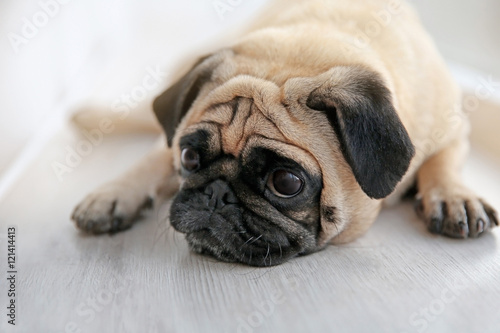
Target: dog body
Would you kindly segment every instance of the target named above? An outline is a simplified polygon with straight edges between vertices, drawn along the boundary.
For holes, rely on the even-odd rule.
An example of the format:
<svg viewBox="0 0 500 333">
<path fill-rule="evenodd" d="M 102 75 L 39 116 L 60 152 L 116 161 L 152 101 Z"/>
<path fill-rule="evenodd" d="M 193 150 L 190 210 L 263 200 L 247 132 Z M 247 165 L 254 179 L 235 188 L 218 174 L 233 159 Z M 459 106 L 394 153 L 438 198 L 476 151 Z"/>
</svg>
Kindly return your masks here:
<svg viewBox="0 0 500 333">
<path fill-rule="evenodd" d="M 128 228 L 149 199 L 158 197 L 158 188 L 162 188 L 162 196 L 178 192 L 172 204 L 170 219 L 173 226 L 184 233 L 193 250 L 212 255 L 222 260 L 242 262 L 253 265 L 269 265 L 281 263 L 292 257 L 317 251 L 330 243 L 349 242 L 365 232 L 375 219 L 384 202 L 394 202 L 414 184 L 418 187 L 419 212 L 431 231 L 454 237 L 475 237 L 498 222 L 495 211 L 463 186 L 459 174 L 467 149 L 468 124 L 460 106 L 460 93 L 428 35 L 424 32 L 412 8 L 398 1 L 348 1 L 294 0 L 274 2 L 250 33 L 234 45 L 199 60 L 192 69 L 156 99 L 153 108 L 165 132 L 169 148 L 155 149 L 148 158 L 127 174 L 91 194 L 75 210 L 73 218 L 81 229 L 92 232 L 107 232 Z"/>
</svg>

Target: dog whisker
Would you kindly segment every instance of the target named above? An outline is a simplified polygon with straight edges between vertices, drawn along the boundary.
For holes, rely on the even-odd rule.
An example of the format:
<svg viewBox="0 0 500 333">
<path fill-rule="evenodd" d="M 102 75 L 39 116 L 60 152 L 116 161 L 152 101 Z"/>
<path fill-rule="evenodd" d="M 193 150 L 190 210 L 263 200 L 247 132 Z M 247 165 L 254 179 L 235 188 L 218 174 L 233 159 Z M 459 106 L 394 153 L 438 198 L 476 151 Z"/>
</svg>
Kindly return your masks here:
<svg viewBox="0 0 500 333">
<path fill-rule="evenodd" d="M 268 242 L 267 245 L 267 253 L 265 257 L 264 258 L 264 266 L 266 266 L 266 261 L 269 256 L 270 252 L 270 247 Z"/>
<path fill-rule="evenodd" d="M 242 247 L 252 240 L 254 237 L 253 236 L 247 240 L 241 247 Z"/>
<path fill-rule="evenodd" d="M 250 241 L 249 245 L 252 244 L 261 238 L 263 235 L 262 234 L 259 236 L 251 242 Z"/>
</svg>

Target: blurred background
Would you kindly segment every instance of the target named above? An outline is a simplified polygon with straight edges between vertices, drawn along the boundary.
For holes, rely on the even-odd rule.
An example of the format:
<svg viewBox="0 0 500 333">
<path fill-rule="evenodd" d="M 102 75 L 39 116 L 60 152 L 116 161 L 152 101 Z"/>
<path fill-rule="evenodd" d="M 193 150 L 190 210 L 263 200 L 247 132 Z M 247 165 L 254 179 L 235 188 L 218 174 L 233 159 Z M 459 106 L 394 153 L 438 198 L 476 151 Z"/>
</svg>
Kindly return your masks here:
<svg viewBox="0 0 500 333">
<path fill-rule="evenodd" d="M 70 114 L 83 105 L 89 105 L 111 110 L 119 104 L 124 93 L 129 93 L 149 76 L 150 83 L 145 91 L 136 91 L 137 99 L 147 100 L 167 86 L 176 67 L 182 60 L 216 49 L 224 44 L 222 36 L 230 41 L 265 4 L 267 0 L 188 0 L 184 1 L 160 0 L 131 1 L 125 0 L 27 0 L 23 1 L 3 0 L 0 4 L 0 87 L 2 94 L 0 101 L 0 131 L 2 138 L 0 145 L 0 197 L 54 134 L 65 125 Z M 455 0 L 418 0 L 413 2 L 457 79 L 468 93 L 475 94 L 480 86 L 480 101 L 500 106 L 500 19 L 500 2 L 496 0 L 459 1 Z"/>
</svg>

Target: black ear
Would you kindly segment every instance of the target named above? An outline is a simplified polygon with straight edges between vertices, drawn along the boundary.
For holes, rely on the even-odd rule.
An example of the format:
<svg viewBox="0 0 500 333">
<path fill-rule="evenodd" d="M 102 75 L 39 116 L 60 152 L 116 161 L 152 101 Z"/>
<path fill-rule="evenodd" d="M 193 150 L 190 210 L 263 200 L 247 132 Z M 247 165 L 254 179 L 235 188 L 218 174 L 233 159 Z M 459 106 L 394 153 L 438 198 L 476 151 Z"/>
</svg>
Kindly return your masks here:
<svg viewBox="0 0 500 333">
<path fill-rule="evenodd" d="M 407 171 L 411 160 L 415 152 L 414 147 L 392 104 L 390 92 L 384 83 L 380 75 L 361 66 L 347 67 L 332 68 L 332 76 L 321 86 L 313 91 L 309 96 L 306 104 L 309 108 L 324 112 L 339 139 L 344 157 L 350 166 L 357 181 L 363 190 L 369 197 L 377 199 L 383 198 L 389 195 Z"/>
<path fill-rule="evenodd" d="M 154 112 L 157 118 L 164 130 L 166 135 L 168 145 L 171 146 L 173 137 L 175 133 L 176 128 L 189 109 L 204 85 L 211 80 L 212 74 L 214 70 L 221 61 L 219 57 L 210 56 L 206 56 L 197 61 L 188 72 L 174 84 L 154 100 L 153 105 Z"/>
</svg>

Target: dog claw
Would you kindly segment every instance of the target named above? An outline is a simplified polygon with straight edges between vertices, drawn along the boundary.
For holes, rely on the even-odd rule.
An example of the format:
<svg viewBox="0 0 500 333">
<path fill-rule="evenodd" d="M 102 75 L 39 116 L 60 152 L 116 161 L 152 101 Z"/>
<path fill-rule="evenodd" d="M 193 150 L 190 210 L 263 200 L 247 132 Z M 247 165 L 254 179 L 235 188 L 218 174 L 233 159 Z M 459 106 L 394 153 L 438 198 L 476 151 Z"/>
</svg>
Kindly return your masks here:
<svg viewBox="0 0 500 333">
<path fill-rule="evenodd" d="M 123 218 L 119 217 L 115 217 L 112 222 L 112 225 L 110 230 L 111 232 L 115 232 L 119 230 L 120 230 L 121 226 L 123 222 Z"/>
<path fill-rule="evenodd" d="M 460 238 L 465 238 L 467 237 L 469 233 L 469 229 L 467 225 L 467 224 L 462 221 L 461 220 L 458 224 L 457 230 L 457 234 L 458 234 Z"/>
<path fill-rule="evenodd" d="M 417 202 L 416 209 L 418 216 L 427 222 L 428 230 L 432 233 L 445 235 L 454 238 L 475 238 L 492 227 L 499 224 L 496 211 L 489 205 L 481 199 L 476 198 L 471 194 L 465 195 L 461 191 L 462 195 L 440 195 L 441 191 L 435 191 L 434 193 L 421 196 L 421 199 Z"/>
<path fill-rule="evenodd" d="M 441 218 L 432 218 L 430 223 L 428 226 L 428 230 L 432 233 L 437 234 L 441 234 L 443 229 L 443 222 Z"/>
<path fill-rule="evenodd" d="M 483 220 L 482 219 L 478 219 L 480 220 L 477 223 L 477 233 L 479 234 L 483 233 L 485 228 L 485 224 Z"/>
</svg>

